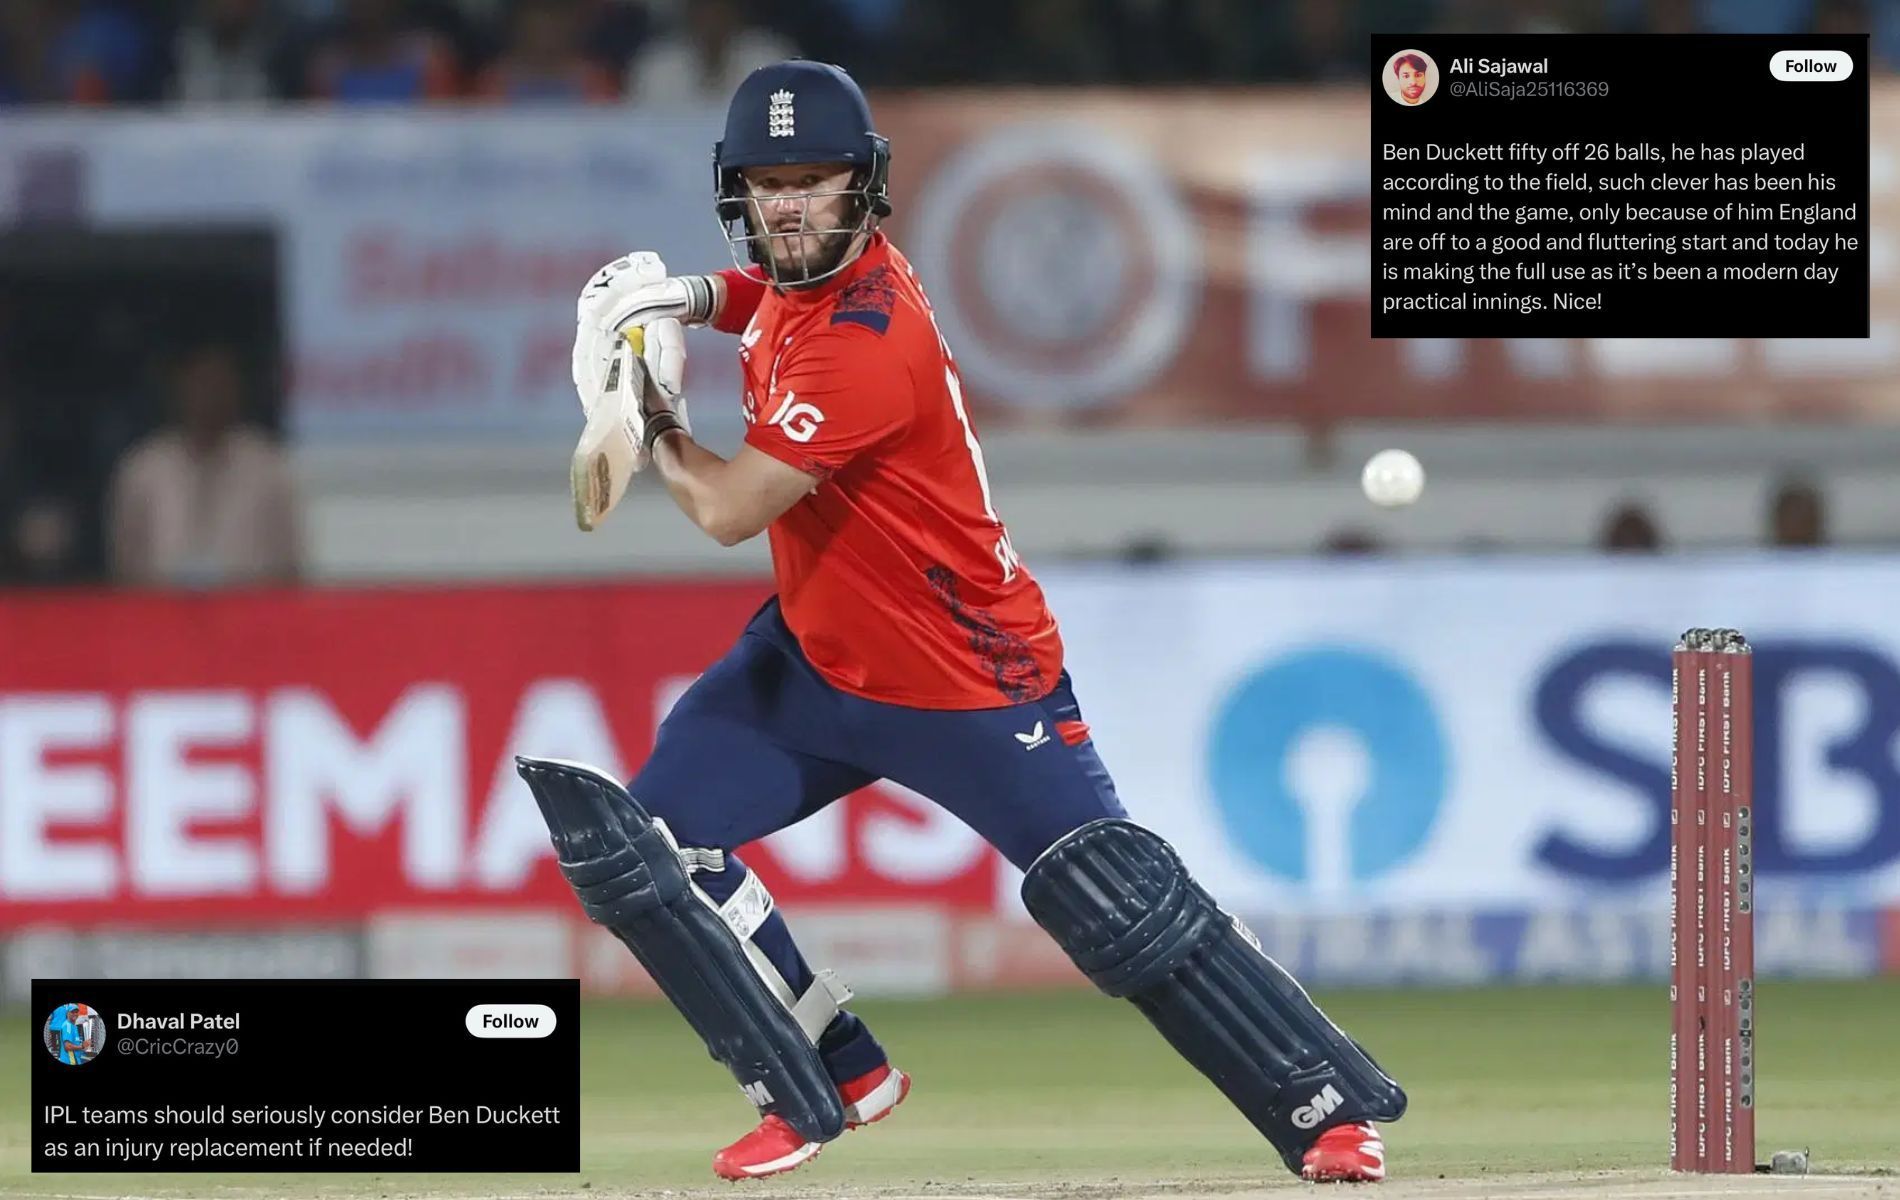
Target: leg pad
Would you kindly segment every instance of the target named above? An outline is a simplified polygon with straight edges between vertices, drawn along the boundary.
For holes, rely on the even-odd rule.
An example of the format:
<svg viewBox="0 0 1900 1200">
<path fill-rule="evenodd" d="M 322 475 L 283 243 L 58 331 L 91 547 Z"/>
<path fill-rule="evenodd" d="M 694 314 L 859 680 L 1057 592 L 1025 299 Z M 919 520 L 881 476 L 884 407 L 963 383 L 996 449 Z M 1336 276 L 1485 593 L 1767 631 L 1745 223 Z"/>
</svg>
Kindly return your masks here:
<svg viewBox="0 0 1900 1200">
<path fill-rule="evenodd" d="M 749 938 L 770 911 L 770 898 L 761 885 L 741 888 L 724 907 L 716 905 L 691 882 L 690 871 L 703 867 L 704 851 L 680 851 L 662 824 L 649 816 L 615 779 L 582 764 L 518 757 L 517 770 L 529 786 L 548 824 L 561 869 L 591 920 L 608 928 L 629 948 L 761 1112 L 778 1115 L 811 1142 L 830 1141 L 844 1130 L 843 1104 L 816 1051 L 815 1040 L 849 994 L 827 971 L 802 998 L 795 998 Z"/>
<path fill-rule="evenodd" d="M 1406 1109 L 1406 1096 L 1400 1087 L 1318 1009 L 1296 981 L 1262 952 L 1250 930 L 1221 910 L 1189 874 L 1165 839 L 1127 820 L 1107 819 L 1089 823 L 1058 841 L 1030 865 L 1022 887 L 1028 911 L 1103 992 L 1131 1000 L 1179 1052 L 1217 1086 L 1281 1153 L 1289 1168 L 1298 1173 L 1301 1155 L 1323 1129 L 1350 1121 L 1396 1121 Z"/>
</svg>

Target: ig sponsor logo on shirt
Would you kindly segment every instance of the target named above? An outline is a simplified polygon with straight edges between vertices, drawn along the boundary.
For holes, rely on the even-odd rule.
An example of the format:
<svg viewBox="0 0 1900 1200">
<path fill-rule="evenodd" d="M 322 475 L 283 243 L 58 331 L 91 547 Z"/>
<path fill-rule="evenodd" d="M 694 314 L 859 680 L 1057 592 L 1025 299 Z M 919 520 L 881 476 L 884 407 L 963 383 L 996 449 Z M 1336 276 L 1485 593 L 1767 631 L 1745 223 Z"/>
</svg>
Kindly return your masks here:
<svg viewBox="0 0 1900 1200">
<path fill-rule="evenodd" d="M 795 402 L 795 392 L 788 391 L 769 424 L 780 427 L 791 440 L 801 443 L 808 443 L 815 436 L 818 427 L 825 419 L 825 414 L 813 405 L 805 402 Z"/>
</svg>

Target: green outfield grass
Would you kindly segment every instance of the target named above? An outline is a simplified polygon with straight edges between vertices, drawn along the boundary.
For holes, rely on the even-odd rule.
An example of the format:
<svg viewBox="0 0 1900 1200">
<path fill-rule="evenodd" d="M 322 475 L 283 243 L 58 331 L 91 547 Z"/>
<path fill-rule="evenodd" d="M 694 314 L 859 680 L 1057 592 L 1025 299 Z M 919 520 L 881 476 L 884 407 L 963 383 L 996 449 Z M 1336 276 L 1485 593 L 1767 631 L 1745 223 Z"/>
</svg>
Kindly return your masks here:
<svg viewBox="0 0 1900 1200">
<path fill-rule="evenodd" d="M 909 1102 L 884 1124 L 848 1135 L 788 1180 L 819 1196 L 877 1189 L 967 1191 L 1013 1183 L 1120 1184 L 1187 1180 L 1210 1193 L 1294 1183 L 1259 1137 L 1123 1003 L 1081 992 L 855 1004 L 917 1084 Z M 1409 1088 L 1412 1112 L 1387 1132 L 1393 1179 L 1478 1179 L 1514 1173 L 1652 1169 L 1665 1164 L 1668 1008 L 1664 989 L 1653 987 L 1344 992 L 1318 997 Z M 715 1186 L 707 1166 L 712 1150 L 750 1126 L 751 1109 L 670 1008 L 594 1002 L 584 1009 L 584 1151 L 582 1176 L 33 1176 L 28 1171 L 27 1037 L 17 1037 L 0 1092 L 0 1195 L 166 1196 L 606 1195 Z M 1817 1170 L 1889 1174 L 1900 1166 L 1900 987 L 1893 983 L 1769 983 L 1759 988 L 1760 1151 L 1811 1146 Z"/>
</svg>

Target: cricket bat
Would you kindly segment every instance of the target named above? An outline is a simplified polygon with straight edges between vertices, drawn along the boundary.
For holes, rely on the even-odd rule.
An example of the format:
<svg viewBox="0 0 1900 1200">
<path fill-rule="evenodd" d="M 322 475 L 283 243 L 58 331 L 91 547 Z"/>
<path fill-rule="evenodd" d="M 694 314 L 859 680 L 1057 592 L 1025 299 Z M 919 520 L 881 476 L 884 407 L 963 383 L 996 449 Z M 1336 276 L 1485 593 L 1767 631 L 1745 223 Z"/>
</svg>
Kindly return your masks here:
<svg viewBox="0 0 1900 1200">
<path fill-rule="evenodd" d="M 643 450 L 632 416 L 637 413 L 644 387 L 644 330 L 638 327 L 625 330 L 605 387 L 592 408 L 570 464 L 570 481 L 578 527 L 586 533 L 595 530 L 621 499 L 633 475 L 643 466 Z"/>
</svg>

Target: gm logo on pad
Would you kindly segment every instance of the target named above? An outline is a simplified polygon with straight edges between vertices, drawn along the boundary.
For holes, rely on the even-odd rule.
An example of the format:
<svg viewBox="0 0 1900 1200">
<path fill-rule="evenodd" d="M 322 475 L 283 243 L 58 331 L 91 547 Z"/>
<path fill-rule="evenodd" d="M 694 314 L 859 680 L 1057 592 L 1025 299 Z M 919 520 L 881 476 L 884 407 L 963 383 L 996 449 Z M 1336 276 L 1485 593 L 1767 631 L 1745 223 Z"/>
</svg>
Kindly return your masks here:
<svg viewBox="0 0 1900 1200">
<path fill-rule="evenodd" d="M 1403 865 L 1424 846 L 1444 801 L 1448 775 L 1447 743 L 1429 696 L 1407 671 L 1377 650 L 1316 645 L 1268 662 L 1243 678 L 1217 709 L 1208 749 L 1208 777 L 1222 821 L 1237 847 L 1262 870 L 1324 894 L 1344 894 Z"/>
</svg>

